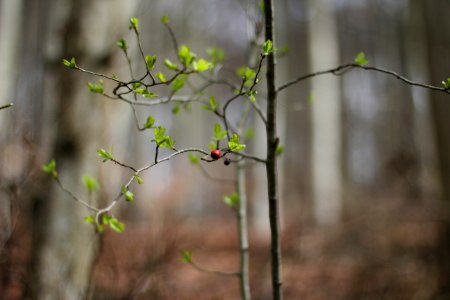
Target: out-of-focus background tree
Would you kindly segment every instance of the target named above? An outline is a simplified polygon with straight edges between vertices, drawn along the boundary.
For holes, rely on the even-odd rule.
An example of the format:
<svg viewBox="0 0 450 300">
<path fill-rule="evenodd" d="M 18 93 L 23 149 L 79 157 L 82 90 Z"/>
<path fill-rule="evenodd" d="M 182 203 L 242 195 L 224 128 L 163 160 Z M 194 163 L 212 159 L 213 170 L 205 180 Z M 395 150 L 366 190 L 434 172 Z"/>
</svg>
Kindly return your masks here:
<svg viewBox="0 0 450 300">
<path fill-rule="evenodd" d="M 55 157 L 62 180 L 69 189 L 95 203 L 108 203 L 118 191 L 130 173 L 112 164 L 102 164 L 95 150 L 112 146 L 116 156 L 130 164 L 141 166 L 151 159 L 150 134 L 137 132 L 129 106 L 88 93 L 85 83 L 94 78 L 64 68 L 61 59 L 76 56 L 78 64 L 103 73 L 126 76 L 129 67 L 114 43 L 123 36 L 131 46 L 131 56 L 138 56 L 132 34 L 127 29 L 129 17 L 138 16 L 145 50 L 160 57 L 174 57 L 170 38 L 159 21 L 162 15 L 169 15 L 178 40 L 202 56 L 209 45 L 224 49 L 227 58 L 220 76 L 232 78 L 235 68 L 246 64 L 252 31 L 246 15 L 255 15 L 256 1 L 96 0 L 0 0 L 0 104 L 13 101 L 15 107 L 0 111 L 0 293 L 2 299 L 231 299 L 240 297 L 237 279 L 201 273 L 180 261 L 179 250 L 192 249 L 195 259 L 210 268 L 234 271 L 238 266 L 238 242 L 234 213 L 222 203 L 222 194 L 233 192 L 233 166 L 227 167 L 220 163 L 206 164 L 203 170 L 212 176 L 225 179 L 221 182 L 209 179 L 183 156 L 151 170 L 143 178 L 146 183 L 135 190 L 136 201 L 115 211 L 127 224 L 126 233 L 97 235 L 82 219 L 89 212 L 67 196 L 41 171 L 42 164 Z M 287 299 L 448 299 L 450 286 L 450 96 L 410 86 L 382 74 L 356 70 L 339 77 L 328 75 L 303 82 L 279 94 L 279 132 L 286 150 L 281 159 L 280 178 L 283 219 L 282 234 L 284 290 Z M 278 63 L 278 83 L 282 83 L 295 76 L 352 62 L 356 53 L 364 50 L 372 65 L 390 69 L 416 81 L 437 85 L 450 75 L 450 2 L 445 0 L 309 0 L 276 0 L 277 43 L 290 50 Z M 263 166 L 250 166 L 246 176 L 249 200 L 251 289 L 254 299 L 270 299 L 269 229 Z M 152 113 L 170 132 L 180 146 L 205 146 L 212 134 L 213 118 L 196 105 L 191 113 L 172 116 L 170 106 L 139 109 L 141 119 Z M 262 126 L 255 119 L 254 138 L 248 149 L 262 156 L 265 150 Z M 100 193 L 89 198 L 80 180 L 85 173 L 100 179 Z M 227 91 L 216 88 L 217 98 Z M 136 59 L 135 69 L 143 70 Z M 231 109 L 239 113 L 239 104 Z"/>
</svg>

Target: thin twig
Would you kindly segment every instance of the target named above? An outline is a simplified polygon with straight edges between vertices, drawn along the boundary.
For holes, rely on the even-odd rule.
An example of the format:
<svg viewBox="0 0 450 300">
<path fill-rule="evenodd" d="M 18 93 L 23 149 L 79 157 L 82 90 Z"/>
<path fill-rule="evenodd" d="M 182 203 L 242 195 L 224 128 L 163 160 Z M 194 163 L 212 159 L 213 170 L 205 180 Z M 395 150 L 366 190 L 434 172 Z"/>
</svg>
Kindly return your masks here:
<svg viewBox="0 0 450 300">
<path fill-rule="evenodd" d="M 14 105 L 12 104 L 14 103 L 10 103 L 2 106 L 0 106 L 0 110 L 8 108 Z"/>
<path fill-rule="evenodd" d="M 427 84 L 415 82 L 393 71 L 377 67 L 368 66 L 364 66 L 354 63 L 349 63 L 330 69 L 307 74 L 298 77 L 284 84 L 277 88 L 277 93 L 291 86 L 309 78 L 321 75 L 327 74 L 331 74 L 339 76 L 350 70 L 354 68 L 358 68 L 371 71 L 375 71 L 379 72 L 393 76 L 402 81 L 410 85 L 425 88 L 432 90 L 440 91 L 445 93 L 450 94 L 450 90 L 443 87 L 439 87 Z"/>
<path fill-rule="evenodd" d="M 203 267 L 199 265 L 193 261 L 190 262 L 190 263 L 193 267 L 202 272 L 223 276 L 240 276 L 240 272 L 227 272 L 215 270 L 208 269 Z"/>
<path fill-rule="evenodd" d="M 95 212 L 97 212 L 99 211 L 96 207 L 92 206 L 88 203 L 80 199 L 76 196 L 70 191 L 64 187 L 59 178 L 56 175 L 55 180 L 61 189 L 74 200 L 80 203 L 89 209 Z"/>
</svg>

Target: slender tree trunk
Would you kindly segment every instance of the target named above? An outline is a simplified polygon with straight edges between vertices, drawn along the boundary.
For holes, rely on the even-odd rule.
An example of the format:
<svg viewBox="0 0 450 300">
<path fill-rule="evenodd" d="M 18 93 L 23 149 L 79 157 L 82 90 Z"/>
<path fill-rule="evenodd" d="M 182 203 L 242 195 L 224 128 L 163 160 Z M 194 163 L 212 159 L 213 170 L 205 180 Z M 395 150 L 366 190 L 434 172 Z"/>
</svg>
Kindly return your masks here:
<svg viewBox="0 0 450 300">
<path fill-rule="evenodd" d="M 312 78 L 312 91 L 315 101 L 311 107 L 312 113 L 312 123 L 311 127 L 312 133 L 312 177 L 314 201 L 314 210 L 315 220 L 320 224 L 337 224 L 341 218 L 342 204 L 341 140 L 341 106 L 339 78 L 332 78 L 323 76 Z M 324 0 L 314 1 L 309 0 L 309 8 L 313 15 L 309 27 L 309 35 L 311 70 L 320 70 L 332 66 L 338 65 L 339 61 L 336 19 L 335 14 L 330 3 Z"/>
<path fill-rule="evenodd" d="M 238 161 L 236 169 L 237 179 L 237 190 L 239 197 L 239 205 L 237 214 L 238 216 L 238 228 L 239 232 L 240 252 L 240 279 L 241 299 L 246 300 L 250 300 L 251 298 L 249 278 L 249 247 L 248 236 L 247 213 L 247 200 L 246 189 L 245 170 L 244 161 Z"/>
<path fill-rule="evenodd" d="M 267 142 L 267 154 L 266 169 L 268 186 L 269 216 L 271 232 L 271 269 L 272 277 L 273 299 L 282 299 L 281 256 L 279 213 L 279 204 L 277 178 L 277 163 L 276 150 L 279 140 L 276 131 L 276 102 L 277 94 L 275 84 L 275 56 L 272 52 L 267 58 L 267 69 L 266 73 L 267 87 L 267 122 L 266 126 Z M 265 24 L 265 40 L 271 40 L 273 43 L 273 48 L 276 50 L 274 38 L 274 8 L 272 0 L 264 0 Z"/>
</svg>

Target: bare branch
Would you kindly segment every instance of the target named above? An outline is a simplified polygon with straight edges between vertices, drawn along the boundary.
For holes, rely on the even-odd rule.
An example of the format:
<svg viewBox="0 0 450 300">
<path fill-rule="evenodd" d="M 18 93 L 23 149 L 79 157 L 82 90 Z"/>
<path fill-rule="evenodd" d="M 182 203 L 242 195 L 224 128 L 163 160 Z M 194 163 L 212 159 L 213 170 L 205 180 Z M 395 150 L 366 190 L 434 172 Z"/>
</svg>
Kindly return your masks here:
<svg viewBox="0 0 450 300">
<path fill-rule="evenodd" d="M 12 104 L 14 103 L 10 103 L 2 106 L 0 106 L 0 110 L 8 108 L 14 105 Z"/>
<path fill-rule="evenodd" d="M 364 66 L 354 63 L 349 63 L 330 69 L 307 74 L 298 77 L 284 84 L 277 88 L 277 93 L 287 88 L 304 80 L 317 76 L 327 74 L 331 74 L 339 76 L 354 68 L 358 68 L 366 70 L 379 72 L 393 76 L 407 84 L 424 88 L 432 90 L 440 91 L 445 93 L 450 94 L 450 90 L 442 87 L 439 87 L 421 83 L 415 82 L 393 71 L 381 68 L 368 66 Z"/>
</svg>

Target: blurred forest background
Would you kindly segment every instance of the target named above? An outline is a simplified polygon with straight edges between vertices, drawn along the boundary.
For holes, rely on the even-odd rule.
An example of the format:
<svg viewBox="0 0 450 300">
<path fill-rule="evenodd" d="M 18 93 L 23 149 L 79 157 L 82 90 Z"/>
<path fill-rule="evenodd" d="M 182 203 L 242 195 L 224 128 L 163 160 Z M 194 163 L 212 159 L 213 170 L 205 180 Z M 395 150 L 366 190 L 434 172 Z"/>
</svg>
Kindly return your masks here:
<svg viewBox="0 0 450 300">
<path fill-rule="evenodd" d="M 0 111 L 0 296 L 4 299 L 237 299 L 239 295 L 238 279 L 199 272 L 180 260 L 180 249 L 190 249 L 198 263 L 213 270 L 236 271 L 239 260 L 237 229 L 233 211 L 222 202 L 222 195 L 234 191 L 234 165 L 227 167 L 219 162 L 195 167 L 183 155 L 144 174 L 145 184 L 134 188 L 135 203 L 122 203 L 113 211 L 128 226 L 122 235 L 109 231 L 99 236 L 82 220 L 89 212 L 61 191 L 40 167 L 55 157 L 62 182 L 77 195 L 100 205 L 109 203 L 132 173 L 111 163 L 102 163 L 95 150 L 112 147 L 119 160 L 140 167 L 153 158 L 150 132 L 137 132 L 130 106 L 88 92 L 86 83 L 97 79 L 65 68 L 61 59 L 75 56 L 80 66 L 103 73 L 127 77 L 127 63 L 116 43 L 122 36 L 129 41 L 131 57 L 138 57 L 134 36 L 128 29 L 129 17 L 139 17 L 144 50 L 160 58 L 174 58 L 170 37 L 159 19 L 168 14 L 179 42 L 187 45 L 202 58 L 207 47 L 222 47 L 226 55 L 221 77 L 235 79 L 235 70 L 246 63 L 253 31 L 246 15 L 258 17 L 257 1 L 248 0 L 58 0 L 0 0 L 0 104 L 14 102 L 14 107 Z M 450 299 L 450 96 L 407 85 L 390 76 L 357 69 L 339 77 L 327 75 L 297 84 L 279 94 L 279 133 L 286 152 L 280 158 L 280 190 L 282 213 L 283 278 L 286 299 Z M 277 47 L 290 49 L 278 62 L 277 83 L 283 83 L 296 76 L 352 62 L 357 52 L 364 51 L 371 65 L 393 70 L 415 81 L 437 85 L 450 75 L 450 2 L 446 0 L 275 0 Z M 249 202 L 251 290 L 254 299 L 271 299 L 269 248 L 269 230 L 264 166 L 251 165 L 246 173 Z M 170 105 L 139 109 L 142 121 L 150 113 L 173 135 L 179 147 L 207 146 L 216 119 L 195 104 L 192 110 L 173 117 Z M 262 124 L 254 117 L 254 135 L 247 150 L 264 158 L 266 148 Z M 89 198 L 80 179 L 86 174 L 99 178 L 101 191 Z M 217 89 L 212 92 L 219 100 L 228 91 Z M 143 71 L 143 66 L 136 58 L 134 67 Z M 264 106 L 264 89 L 257 100 Z M 232 109 L 239 113 L 238 103 Z"/>
</svg>

